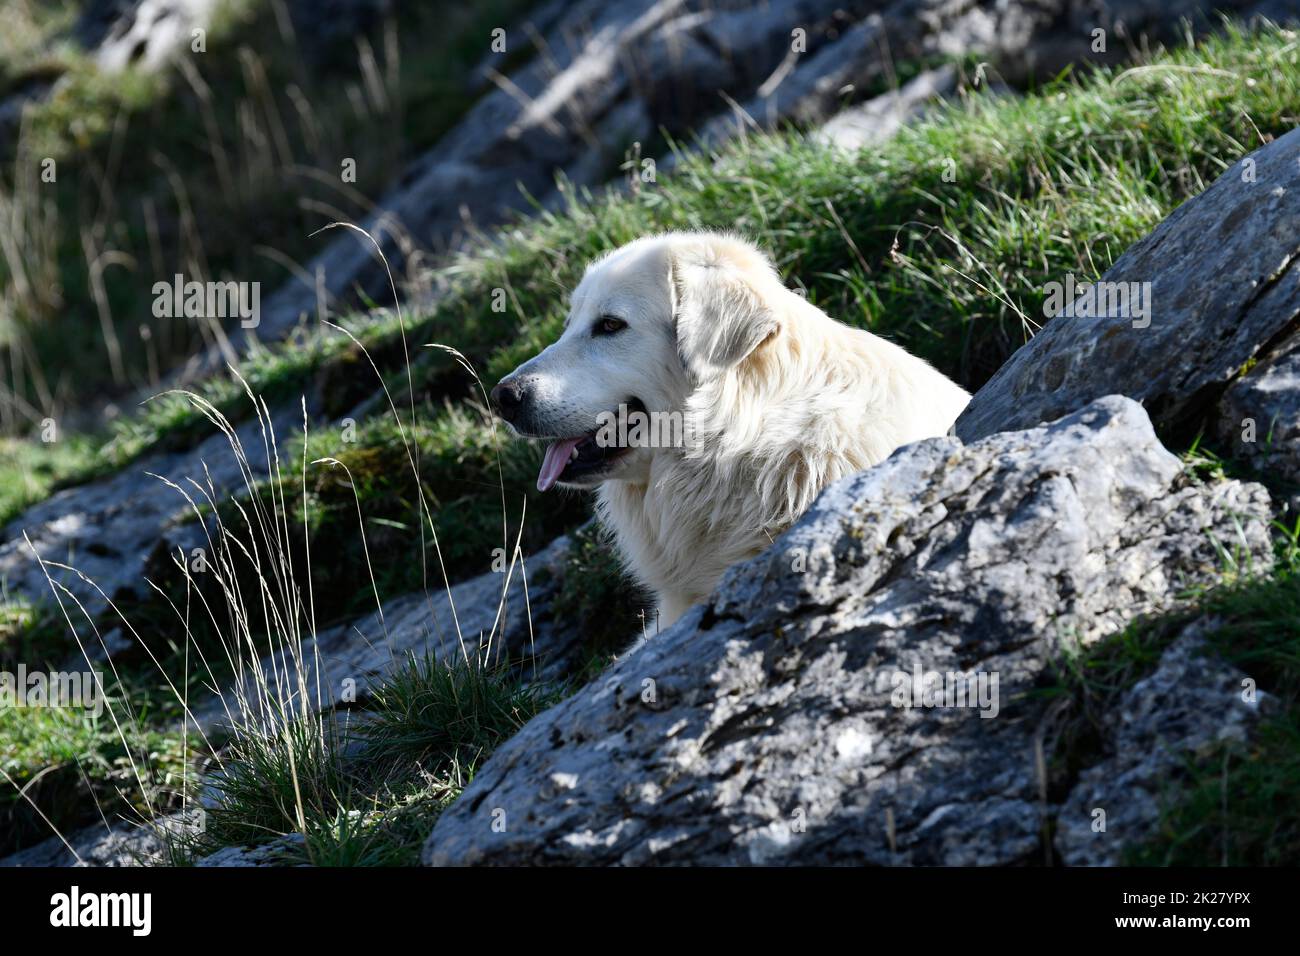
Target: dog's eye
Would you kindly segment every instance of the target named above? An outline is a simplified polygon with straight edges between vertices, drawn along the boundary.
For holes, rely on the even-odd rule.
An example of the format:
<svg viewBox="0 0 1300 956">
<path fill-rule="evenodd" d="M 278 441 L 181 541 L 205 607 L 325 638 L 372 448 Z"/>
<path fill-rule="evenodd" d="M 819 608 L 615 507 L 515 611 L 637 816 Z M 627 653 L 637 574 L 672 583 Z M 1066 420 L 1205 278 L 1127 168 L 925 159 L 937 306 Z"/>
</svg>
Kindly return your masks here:
<svg viewBox="0 0 1300 956">
<path fill-rule="evenodd" d="M 596 322 L 593 328 L 593 335 L 608 335 L 613 334 L 626 328 L 627 324 L 625 321 L 613 316 L 601 316 Z"/>
</svg>

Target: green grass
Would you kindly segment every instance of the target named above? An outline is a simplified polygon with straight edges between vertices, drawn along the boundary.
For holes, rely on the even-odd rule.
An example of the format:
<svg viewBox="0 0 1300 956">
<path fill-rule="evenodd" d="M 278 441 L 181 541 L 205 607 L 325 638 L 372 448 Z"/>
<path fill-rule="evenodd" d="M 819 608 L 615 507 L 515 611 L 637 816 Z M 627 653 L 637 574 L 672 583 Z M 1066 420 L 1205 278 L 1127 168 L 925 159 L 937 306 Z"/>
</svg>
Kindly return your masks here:
<svg viewBox="0 0 1300 956">
<path fill-rule="evenodd" d="M 471 781 L 474 768 L 527 721 L 561 698 L 561 690 L 526 683 L 513 671 L 459 660 L 448 663 L 411 659 L 373 692 L 370 710 L 354 721 L 348 714 L 317 717 L 298 714 L 277 722 L 271 729 L 239 728 L 221 756 L 222 768 L 216 776 L 218 798 L 207 814 L 206 829 L 187 849 L 200 855 L 226 845 L 263 843 L 280 835 L 302 833 L 301 860 L 320 866 L 413 864 L 437 814 Z"/>
<path fill-rule="evenodd" d="M 1144 865 L 1296 865 L 1300 860 L 1300 810 L 1294 797 L 1300 777 L 1300 575 L 1293 565 L 1269 580 L 1251 582 L 1213 594 L 1202 605 L 1201 610 L 1223 621 L 1207 638 L 1214 651 L 1255 680 L 1260 691 L 1275 697 L 1276 711 L 1264 719 L 1247 747 L 1225 743 L 1189 768 L 1189 781 L 1167 805 L 1162 822 L 1150 841 L 1134 850 L 1129 862 Z"/>
<path fill-rule="evenodd" d="M 112 420 L 102 436 L 61 435 L 58 441 L 47 443 L 36 439 L 0 438 L 0 526 L 57 490 L 110 475 L 148 452 L 185 450 L 213 433 L 210 421 L 187 395 L 160 391 L 142 405 Z M 238 372 L 253 392 L 270 404 L 290 402 L 312 388 L 325 393 L 325 413 L 338 415 L 348 410 L 349 400 L 358 402 L 369 396 L 378 382 L 369 365 L 358 366 L 358 350 L 346 334 L 326 329 L 292 348 L 281 350 L 256 349 L 243 356 Z M 245 384 L 225 371 L 202 380 L 192 388 L 194 394 L 237 423 L 251 408 Z M 397 317 L 352 316 L 337 323 L 381 355 L 392 346 L 399 323 Z"/>
<path fill-rule="evenodd" d="M 76 642 L 68 632 L 62 613 L 53 603 L 35 604 L 20 596 L 4 595 L 0 600 L 0 671 L 12 671 L 21 662 L 30 667 L 56 668 L 70 658 L 76 650 Z"/>
<path fill-rule="evenodd" d="M 52 836 L 51 827 L 63 833 L 104 821 L 144 823 L 179 806 L 193 777 L 194 740 L 179 729 L 181 706 L 172 689 L 160 687 L 155 665 L 129 661 L 94 667 L 106 692 L 101 713 L 82 707 L 0 707 L 0 855 Z M 0 602 L 0 672 L 90 672 L 60 608 L 52 602 L 33 604 L 18 596 L 6 595 Z M 163 652 L 163 665 L 181 686 L 185 655 Z M 190 700 L 208 693 L 199 673 L 192 673 L 187 685 Z"/>
<path fill-rule="evenodd" d="M 0 787 L 0 856 L 53 836 L 51 826 L 63 833 L 106 820 L 148 821 L 180 804 L 189 758 L 180 732 L 165 729 L 157 714 L 141 709 L 142 696 L 137 688 L 124 690 L 105 676 L 117 721 L 107 709 L 97 716 L 87 709 L 72 707 L 0 708 L 0 769 L 6 779 Z M 127 714 L 124 700 L 133 699 L 134 713 Z"/>
<path fill-rule="evenodd" d="M 413 157 L 433 143 L 482 95 L 465 80 L 485 52 L 489 31 L 526 10 L 526 0 L 488 0 L 470 7 L 448 3 L 407 6 L 399 23 L 386 24 L 305 57 L 266 0 L 230 2 L 208 31 L 206 53 L 182 52 L 179 65 L 149 75 L 132 68 L 106 76 L 85 56 L 66 44 L 42 55 L 42 41 L 62 19 L 43 17 L 10 46 L 0 45 L 0 93 L 38 75 L 60 77 L 54 94 L 31 105 L 20 144 L 0 143 L 0 210 L 16 242 L 0 249 L 0 429 L 14 433 L 13 418 L 41 417 L 156 383 L 171 365 L 212 341 L 215 333 L 190 319 L 169 320 L 152 316 L 153 284 L 177 273 L 196 278 L 261 282 L 267 295 L 336 235 L 310 236 L 331 219 L 361 220 Z M 27 0 L 0 0 L 0 19 L 22 22 Z M 46 159 L 57 162 L 57 181 L 44 183 L 37 175 Z M 102 294 L 97 296 L 90 263 L 103 254 Z M 343 181 L 342 159 L 355 160 L 356 181 Z"/>
<path fill-rule="evenodd" d="M 99 447 L 82 436 L 73 435 L 51 443 L 31 440 L 0 437 L 0 527 L 28 507 L 46 499 L 61 482 L 87 468 L 97 457 Z"/>
<path fill-rule="evenodd" d="M 483 414 L 461 405 L 437 413 L 428 405 L 418 407 L 416 426 L 399 428 L 394 417 L 367 419 L 353 433 L 346 425 L 310 432 L 304 448 L 303 436 L 283 436 L 280 454 L 288 462 L 308 461 L 305 482 L 298 468 L 289 468 L 283 480 L 257 486 L 258 501 L 267 512 L 289 517 L 296 530 L 289 546 L 296 568 L 309 566 L 301 529 L 304 513 L 312 556 L 315 620 L 322 627 L 359 616 L 374 608 L 374 586 L 385 599 L 424 588 L 441 589 L 444 577 L 453 584 L 491 570 L 502 549 L 509 554 L 517 539 L 526 499 L 528 514 L 520 544 L 527 554 L 586 517 L 587 505 L 579 496 L 554 496 L 544 505 L 534 487 L 541 448 L 509 439 L 484 423 Z M 247 499 L 221 502 L 217 515 L 230 528 L 242 528 Z M 184 583 L 177 574 L 160 577 L 178 595 Z M 239 566 L 250 577 L 245 586 L 255 587 L 255 568 Z M 502 481 L 510 492 L 503 500 Z"/>
<path fill-rule="evenodd" d="M 373 694 L 369 714 L 358 730 L 371 758 L 424 763 L 474 765 L 543 709 L 559 701 L 562 696 L 556 689 L 531 683 L 507 667 L 493 668 L 464 662 L 458 658 L 448 664 L 411 658 Z"/>
</svg>

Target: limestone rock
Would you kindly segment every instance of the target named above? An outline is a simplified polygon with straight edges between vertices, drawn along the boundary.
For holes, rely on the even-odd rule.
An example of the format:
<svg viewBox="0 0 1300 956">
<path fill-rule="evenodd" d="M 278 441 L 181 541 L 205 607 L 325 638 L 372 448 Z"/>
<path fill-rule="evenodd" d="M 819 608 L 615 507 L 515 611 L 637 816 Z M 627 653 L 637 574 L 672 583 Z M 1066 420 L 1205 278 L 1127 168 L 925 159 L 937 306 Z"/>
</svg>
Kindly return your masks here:
<svg viewBox="0 0 1300 956">
<path fill-rule="evenodd" d="M 1034 744 L 1044 705 L 1030 694 L 1062 650 L 1113 633 L 1139 613 L 1169 607 L 1180 587 L 1217 576 L 1215 541 L 1242 549 L 1261 569 L 1270 566 L 1269 498 L 1260 486 L 1235 482 L 1193 484 L 1156 438 L 1140 405 L 1110 396 L 1048 426 L 997 435 L 967 446 L 949 437 L 906 446 L 881 465 L 828 487 L 808 514 L 759 558 L 731 570 L 712 598 L 582 691 L 532 721 L 490 757 L 464 795 L 442 815 L 425 846 L 425 862 L 437 864 L 832 864 L 1004 864 L 1043 860 L 1046 808 L 1040 804 Z M 953 692 L 938 705 L 922 691 L 936 680 Z"/>
</svg>

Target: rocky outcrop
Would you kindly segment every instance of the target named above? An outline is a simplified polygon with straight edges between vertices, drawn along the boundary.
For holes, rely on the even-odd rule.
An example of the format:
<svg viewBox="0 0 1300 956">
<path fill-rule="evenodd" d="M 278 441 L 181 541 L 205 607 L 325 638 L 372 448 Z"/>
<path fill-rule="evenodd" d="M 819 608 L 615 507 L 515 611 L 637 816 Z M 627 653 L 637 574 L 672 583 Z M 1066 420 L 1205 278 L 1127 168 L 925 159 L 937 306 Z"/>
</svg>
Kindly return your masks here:
<svg viewBox="0 0 1300 956">
<path fill-rule="evenodd" d="M 949 437 L 903 447 L 883 464 L 826 489 L 810 512 L 762 556 L 731 571 L 712 598 L 575 696 L 535 719 L 496 752 L 434 828 L 424 850 L 429 864 L 611 863 L 774 864 L 1002 864 L 1043 860 L 1048 807 L 1034 753 L 1044 705 L 1031 693 L 1061 652 L 1114 632 L 1138 614 L 1168 607 L 1181 586 L 1214 580 L 1220 565 L 1215 543 L 1235 548 L 1265 569 L 1271 562 L 1268 495 L 1259 486 L 1233 482 L 1190 484 L 1178 460 L 1160 445 L 1140 405 L 1111 396 L 1048 426 L 993 436 L 967 446 Z"/>
<path fill-rule="evenodd" d="M 176 523 L 193 512 L 177 485 L 199 504 L 205 504 L 204 491 L 217 503 L 267 475 L 269 453 L 261 420 L 254 418 L 234 430 L 235 443 L 219 431 L 186 452 L 161 452 L 132 463 L 113 476 L 61 491 L 24 513 L 0 531 L 0 576 L 11 590 L 34 601 L 64 601 L 74 625 L 81 629 L 85 618 L 69 597 L 79 600 L 90 618 L 97 618 L 116 594 L 145 594 L 148 562 L 157 554 L 206 544 L 199 523 L 184 527 Z M 302 410 L 275 415 L 269 425 L 279 437 L 302 429 Z M 93 655 L 99 642 L 86 629 L 87 650 Z M 51 566 L 48 561 L 76 567 L 78 573 Z M 235 454 L 237 445 L 247 457 Z"/>
<path fill-rule="evenodd" d="M 225 847 L 209 855 L 196 860 L 194 866 L 201 867 L 246 868 L 299 865 L 304 856 L 304 840 L 301 834 L 291 834 L 261 845 Z"/>
<path fill-rule="evenodd" d="M 156 73 L 173 64 L 179 55 L 208 50 L 208 31 L 222 8 L 221 0 L 86 0 L 70 28 L 53 37 L 51 45 L 66 43 L 80 49 L 107 75 L 119 74 L 128 68 Z M 385 16 L 401 13 L 402 0 L 281 0 L 276 19 L 281 34 L 292 39 L 304 61 L 318 63 L 355 42 L 355 37 L 376 25 Z M 71 82 L 57 65 L 41 64 L 9 87 L 0 104 L 0 146 L 7 147 L 6 138 L 16 134 L 26 105 L 46 100 Z"/>
<path fill-rule="evenodd" d="M 1244 674 L 1211 655 L 1204 638 L 1205 629 L 1215 626 L 1213 621 L 1198 620 L 1165 650 L 1154 673 L 1134 684 L 1125 694 L 1106 731 L 1109 757 L 1085 770 L 1057 813 L 1055 845 L 1066 865 L 1122 865 L 1125 851 L 1142 843 L 1159 825 L 1162 808 L 1184 783 L 1189 766 L 1226 743 L 1244 748 L 1261 711 L 1269 711 L 1276 702 L 1270 695 L 1248 689 Z"/>
<path fill-rule="evenodd" d="M 109 826 L 105 821 L 60 837 L 56 835 L 40 843 L 0 859 L 0 867 L 54 867 L 65 866 L 88 867 L 122 867 L 158 865 L 167 863 L 171 859 L 169 847 L 192 831 L 198 819 L 192 811 L 180 811 L 160 818 L 150 824 L 119 822 Z"/>
<path fill-rule="evenodd" d="M 1278 479 L 1300 486 L 1300 334 L 1295 334 L 1284 342 L 1272 355 L 1250 368 L 1230 385 L 1218 405 L 1215 430 L 1224 447 L 1235 457 L 1267 470 Z"/>
<path fill-rule="evenodd" d="M 957 88 L 957 70 L 950 65 L 924 71 L 897 90 L 885 93 L 857 106 L 840 111 L 810 134 L 818 141 L 851 153 L 891 138 L 901 127 L 922 117 L 931 104 L 954 93 Z"/>
<path fill-rule="evenodd" d="M 1217 27 L 1215 10 L 1243 20 L 1262 15 L 1282 22 L 1296 16 L 1297 8 L 1289 2 L 1206 2 L 1183 0 L 1157 8 L 1125 0 L 1095 3 L 1060 0 L 1041 2 L 954 3 L 947 0 L 902 0 L 877 4 L 845 4 L 845 14 L 821 28 L 789 9 L 777 10 L 773 3 L 770 17 L 787 31 L 803 26 L 810 37 L 820 29 L 825 39 L 800 57 L 787 57 L 752 96 L 708 123 L 702 138 L 707 142 L 717 141 L 756 125 L 766 127 L 783 120 L 807 125 L 820 122 L 850 101 L 863 99 L 873 90 L 893 84 L 898 63 L 923 63 L 946 57 L 973 55 L 982 58 L 991 77 L 1016 86 L 1055 76 L 1068 67 L 1084 63 L 1114 65 L 1127 61 L 1144 40 L 1173 44 L 1185 39 L 1176 29 L 1184 21 L 1198 34 Z M 1094 48 L 1096 30 L 1104 32 L 1105 49 Z"/>
<path fill-rule="evenodd" d="M 207 31 L 221 5 L 219 0 L 88 0 L 70 31 L 70 38 L 89 53 L 101 69 L 114 74 L 129 66 L 152 71 L 163 67 L 180 51 L 192 47 L 195 31 Z M 400 0 L 280 0 L 286 19 L 276 18 L 281 30 L 290 31 L 302 53 L 309 57 L 321 56 L 343 43 L 352 44 L 356 35 L 374 26 L 383 16 L 400 13 Z"/>
<path fill-rule="evenodd" d="M 1184 204 L 1116 261 L 1100 280 L 1109 294 L 1128 296 L 1126 308 L 1115 298 L 1078 314 L 1059 314 L 1009 359 L 975 397 L 956 424 L 956 433 L 968 442 L 1002 430 L 1028 427 L 1068 413 L 1107 393 L 1123 394 L 1142 402 L 1158 427 L 1174 429 L 1198 422 L 1252 358 L 1267 356 L 1300 326 L 1300 235 L 1293 226 L 1300 217 L 1300 130 L 1295 130 L 1238 161 L 1202 194 Z M 1260 442 L 1268 429 L 1272 399 L 1264 397 L 1285 382 L 1289 365 L 1268 365 L 1234 391 L 1233 400 L 1258 408 Z"/>
</svg>

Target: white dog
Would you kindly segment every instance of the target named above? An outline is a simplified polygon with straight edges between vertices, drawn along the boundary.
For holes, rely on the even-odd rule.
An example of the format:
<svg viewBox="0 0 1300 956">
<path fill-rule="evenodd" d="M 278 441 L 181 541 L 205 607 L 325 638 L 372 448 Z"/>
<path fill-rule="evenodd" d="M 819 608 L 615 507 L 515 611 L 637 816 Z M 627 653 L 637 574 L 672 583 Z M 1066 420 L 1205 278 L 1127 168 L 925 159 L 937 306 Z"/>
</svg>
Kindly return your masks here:
<svg viewBox="0 0 1300 956">
<path fill-rule="evenodd" d="M 827 483 L 880 462 L 901 445 L 946 433 L 969 399 L 968 393 L 920 359 L 875 335 L 837 322 L 783 285 L 769 259 L 743 238 L 711 233 L 673 233 L 639 239 L 592 263 L 574 294 L 561 338 L 506 377 L 491 392 L 498 411 L 519 436 L 550 439 L 537 487 L 597 488 L 599 518 L 612 531 L 631 572 L 657 596 L 660 628 L 709 595 L 727 567 L 757 554 L 804 512 Z M 630 424 L 620 433 L 611 422 Z"/>
</svg>

